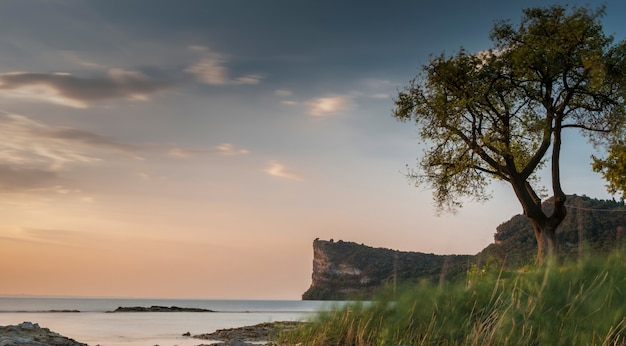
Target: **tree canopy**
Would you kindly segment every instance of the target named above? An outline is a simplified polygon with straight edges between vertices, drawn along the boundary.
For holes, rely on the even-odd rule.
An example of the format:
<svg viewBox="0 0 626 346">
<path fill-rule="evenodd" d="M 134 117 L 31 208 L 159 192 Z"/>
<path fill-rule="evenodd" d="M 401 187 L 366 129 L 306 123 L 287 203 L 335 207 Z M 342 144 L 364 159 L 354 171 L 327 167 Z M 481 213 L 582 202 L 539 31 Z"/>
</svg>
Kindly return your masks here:
<svg viewBox="0 0 626 346">
<path fill-rule="evenodd" d="M 607 188 L 610 193 L 615 194 L 621 194 L 621 199 L 626 199 L 626 142 L 621 139 L 617 139 L 609 148 L 607 156 L 604 158 L 593 157 L 593 170 L 601 173 L 607 182 Z"/>
<path fill-rule="evenodd" d="M 609 145 L 624 127 L 626 116 L 624 93 L 626 70 L 626 42 L 615 43 L 613 37 L 604 33 L 601 23 L 605 8 L 555 6 L 525 9 L 520 23 L 515 25 L 505 20 L 496 22 L 491 33 L 492 48 L 478 53 L 470 53 L 462 48 L 455 54 L 434 56 L 418 75 L 396 96 L 394 114 L 398 120 L 415 122 L 419 128 L 419 135 L 425 146 L 417 168 L 408 174 L 416 184 L 431 187 L 438 210 L 454 210 L 462 205 L 463 197 L 483 201 L 490 197 L 486 187 L 490 180 L 503 181 L 510 184 L 522 206 L 524 213 L 532 222 L 539 246 L 539 257 L 555 252 L 554 231 L 566 215 L 565 196 L 561 186 L 560 154 L 563 143 L 562 131 L 568 129 L 579 129 L 595 146 Z M 539 169 L 549 163 L 554 207 L 549 215 L 541 209 L 542 202 L 535 183 Z"/>
</svg>

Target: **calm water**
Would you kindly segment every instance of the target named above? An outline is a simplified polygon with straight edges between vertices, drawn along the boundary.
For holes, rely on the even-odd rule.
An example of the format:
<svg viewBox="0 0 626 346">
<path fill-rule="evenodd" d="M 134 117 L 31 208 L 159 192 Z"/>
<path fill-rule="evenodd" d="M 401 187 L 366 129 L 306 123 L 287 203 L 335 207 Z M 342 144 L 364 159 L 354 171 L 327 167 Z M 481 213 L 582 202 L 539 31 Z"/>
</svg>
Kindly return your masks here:
<svg viewBox="0 0 626 346">
<path fill-rule="evenodd" d="M 334 303 L 313 301 L 279 300 L 187 300 L 60 298 L 4 297 L 0 297 L 0 325 L 18 324 L 25 321 L 29 321 L 76 340 L 94 346 L 150 346 L 154 345 L 167 346 L 191 346 L 210 342 L 181 336 L 188 331 L 193 335 L 212 332 L 217 329 L 237 327 L 265 322 L 307 320 L 315 311 L 331 309 Z M 202 308 L 218 311 L 214 313 L 192 313 L 182 312 L 160 313 L 105 313 L 121 306 L 142 306 L 147 307 L 152 305 Z M 79 310 L 81 313 L 69 313 L 49 312 L 53 310 Z"/>
</svg>

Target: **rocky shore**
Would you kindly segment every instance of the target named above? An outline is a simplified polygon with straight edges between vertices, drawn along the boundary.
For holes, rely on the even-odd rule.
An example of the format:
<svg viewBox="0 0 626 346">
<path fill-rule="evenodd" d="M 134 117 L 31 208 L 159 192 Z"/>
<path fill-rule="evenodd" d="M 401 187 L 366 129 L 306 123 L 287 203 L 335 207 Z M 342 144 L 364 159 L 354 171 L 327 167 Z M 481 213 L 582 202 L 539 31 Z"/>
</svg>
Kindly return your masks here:
<svg viewBox="0 0 626 346">
<path fill-rule="evenodd" d="M 0 346 L 89 346 L 86 344 L 78 342 L 73 339 L 65 337 L 57 333 L 51 331 L 47 328 L 40 327 L 37 323 L 25 322 L 17 325 L 0 326 Z"/>
<path fill-rule="evenodd" d="M 216 341 L 219 343 L 213 343 L 209 345 L 201 344 L 197 346 L 259 346 L 264 341 L 266 346 L 275 345 L 269 342 L 281 333 L 293 330 L 305 322 L 283 321 L 278 322 L 270 322 L 249 326 L 225 329 L 219 329 L 211 333 L 192 335 L 188 332 L 182 335 L 201 340 Z M 73 339 L 63 336 L 48 329 L 40 327 L 37 323 L 28 322 L 24 322 L 18 325 L 0 326 L 0 346 L 89 346 Z"/>
<path fill-rule="evenodd" d="M 215 332 L 204 334 L 194 335 L 193 338 L 215 341 L 221 341 L 217 344 L 212 344 L 212 346 L 222 345 L 223 346 L 247 346 L 252 345 L 259 346 L 258 342 L 268 342 L 281 333 L 293 330 L 305 322 L 283 321 L 278 322 L 268 322 L 255 325 L 242 327 L 216 330 Z M 191 336 L 188 332 L 183 336 Z M 250 343 L 255 341 L 255 344 Z"/>
</svg>

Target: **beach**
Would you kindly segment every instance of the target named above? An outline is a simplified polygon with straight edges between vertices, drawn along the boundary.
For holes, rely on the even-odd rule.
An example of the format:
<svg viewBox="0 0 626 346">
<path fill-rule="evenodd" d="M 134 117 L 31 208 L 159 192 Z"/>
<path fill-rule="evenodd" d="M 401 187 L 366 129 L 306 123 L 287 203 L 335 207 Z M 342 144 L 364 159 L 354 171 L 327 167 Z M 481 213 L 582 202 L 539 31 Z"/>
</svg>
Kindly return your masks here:
<svg viewBox="0 0 626 346">
<path fill-rule="evenodd" d="M 38 298 L 0 297 L 0 326 L 15 325 L 28 321 L 72 339 L 93 346 L 144 346 L 149 345 L 172 346 L 188 346 L 217 343 L 216 341 L 196 339 L 191 336 L 209 333 L 222 329 L 251 326 L 266 322 L 285 321 L 303 321 L 310 317 L 317 311 L 331 307 L 329 302 L 286 300 L 182 300 L 160 299 L 115 299 L 93 298 Z M 119 307 L 140 306 L 148 307 L 153 305 L 208 309 L 216 312 L 132 312 L 110 313 Z M 81 311 L 79 312 L 59 312 L 61 311 Z"/>
</svg>

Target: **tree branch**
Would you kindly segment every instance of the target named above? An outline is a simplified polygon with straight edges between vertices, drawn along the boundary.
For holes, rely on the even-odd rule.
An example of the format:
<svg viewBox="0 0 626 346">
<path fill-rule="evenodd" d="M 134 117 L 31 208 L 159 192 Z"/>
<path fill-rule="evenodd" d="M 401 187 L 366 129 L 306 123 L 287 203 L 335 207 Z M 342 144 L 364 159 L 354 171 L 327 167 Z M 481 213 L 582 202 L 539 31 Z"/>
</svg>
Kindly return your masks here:
<svg viewBox="0 0 626 346">
<path fill-rule="evenodd" d="M 612 131 L 609 129 L 602 129 L 590 127 L 582 124 L 567 124 L 561 126 L 562 129 L 569 128 L 576 128 L 589 131 L 596 132 L 606 133 L 610 133 Z"/>
</svg>

